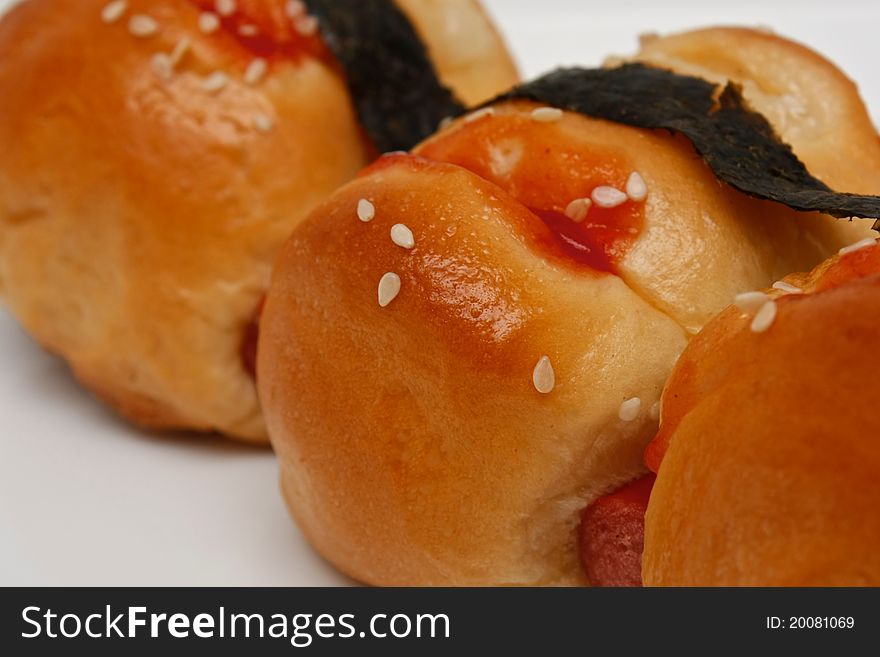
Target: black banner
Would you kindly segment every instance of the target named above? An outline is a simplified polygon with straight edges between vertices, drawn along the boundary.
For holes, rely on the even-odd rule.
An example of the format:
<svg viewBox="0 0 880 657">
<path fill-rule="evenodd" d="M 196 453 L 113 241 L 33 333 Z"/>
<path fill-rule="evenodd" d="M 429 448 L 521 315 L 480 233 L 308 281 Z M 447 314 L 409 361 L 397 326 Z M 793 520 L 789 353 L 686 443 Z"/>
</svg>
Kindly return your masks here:
<svg viewBox="0 0 880 657">
<path fill-rule="evenodd" d="M 601 650 L 628 653 L 637 649 L 716 652 L 750 648 L 832 650 L 836 653 L 875 644 L 879 637 L 880 593 L 875 589 L 339 589 L 4 589 L 0 611 L 0 645 L 6 655 L 61 654 L 64 649 L 87 650 L 89 655 L 186 654 L 210 650 L 212 654 L 347 654 L 367 649 L 390 655 L 447 655 L 464 648 L 518 653 L 565 649 L 585 654 Z"/>
</svg>

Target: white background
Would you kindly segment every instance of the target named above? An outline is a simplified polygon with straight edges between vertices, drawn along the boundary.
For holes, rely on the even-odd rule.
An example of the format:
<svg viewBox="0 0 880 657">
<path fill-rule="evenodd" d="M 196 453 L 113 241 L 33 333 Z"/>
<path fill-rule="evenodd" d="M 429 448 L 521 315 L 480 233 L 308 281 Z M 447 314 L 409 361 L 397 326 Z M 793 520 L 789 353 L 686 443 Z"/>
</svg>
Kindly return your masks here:
<svg viewBox="0 0 880 657">
<path fill-rule="evenodd" d="M 41 352 L 0 309 L 0 585 L 332 585 L 349 583 L 313 554 L 287 516 L 277 490 L 275 463 L 271 453 L 218 440 L 151 435 L 129 428 L 78 388 L 62 363 Z M 719 23 L 767 26 L 808 43 L 841 65 L 859 84 L 876 117 L 880 111 L 880 76 L 877 72 L 877 36 L 880 26 L 880 2 L 784 2 L 744 0 L 723 3 L 685 1 L 487 0 L 525 74 L 531 76 L 559 65 L 598 65 L 607 54 L 633 52 L 639 32 L 666 32 Z M 8 0 L 0 0 L 0 11 L 11 4 Z"/>
</svg>

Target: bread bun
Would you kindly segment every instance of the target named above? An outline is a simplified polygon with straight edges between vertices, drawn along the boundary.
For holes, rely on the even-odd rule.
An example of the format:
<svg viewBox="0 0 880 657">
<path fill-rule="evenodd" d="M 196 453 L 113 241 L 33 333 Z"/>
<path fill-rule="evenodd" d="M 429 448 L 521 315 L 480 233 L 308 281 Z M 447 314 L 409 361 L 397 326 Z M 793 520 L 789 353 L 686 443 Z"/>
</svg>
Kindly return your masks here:
<svg viewBox="0 0 880 657">
<path fill-rule="evenodd" d="M 753 108 L 768 118 L 781 137 L 808 167 L 811 173 L 834 189 L 866 194 L 880 194 L 880 180 L 876 174 L 880 167 L 880 140 L 856 86 L 839 68 L 819 54 L 803 45 L 765 30 L 736 27 L 714 27 L 665 36 L 643 36 L 640 50 L 634 60 L 723 84 L 732 81 L 741 87 L 743 95 Z M 856 224 L 849 236 L 852 242 L 867 236 L 864 227 Z"/>
<path fill-rule="evenodd" d="M 282 241 L 309 210 L 374 157 L 354 114 L 345 84 L 317 36 L 300 35 L 284 12 L 284 0 L 239 0 L 236 12 L 219 26 L 200 25 L 200 14 L 214 2 L 163 0 L 110 3 L 106 0 L 32 0 L 15 8 L 0 23 L 0 238 L 0 291 L 13 314 L 40 343 L 65 358 L 83 383 L 129 419 L 149 427 L 215 430 L 252 442 L 267 439 L 253 381 L 242 362 L 242 340 L 268 282 L 271 263 Z M 454 51 L 454 28 L 439 20 L 445 14 L 438 2 L 410 0 L 403 5 L 423 34 L 445 80 L 469 100 L 488 96 L 515 81 L 515 73 L 498 37 L 475 1 L 445 2 L 466 36 L 486 45 L 487 62 L 462 61 Z M 435 35 L 429 21 L 444 25 Z M 265 59 L 265 72 L 254 61 Z"/>
<path fill-rule="evenodd" d="M 825 586 L 880 585 L 880 516 L 876 513 L 880 490 L 880 417 L 868 407 L 880 392 L 877 374 L 876 344 L 880 341 L 880 246 L 873 245 L 829 261 L 807 276 L 793 276 L 785 279 L 804 293 L 770 291 L 776 305 L 776 320 L 762 332 L 753 331 L 754 314 L 730 306 L 692 341 L 674 370 L 664 394 L 662 430 L 647 452 L 650 466 L 659 470 L 646 515 L 643 579 L 647 586 Z"/>
<path fill-rule="evenodd" d="M 473 106 L 508 89 L 518 81 L 518 72 L 504 43 L 478 0 L 396 0 L 397 4 L 407 15 L 424 40 L 440 78 L 453 88 L 458 96 L 466 105 Z"/>
<path fill-rule="evenodd" d="M 260 328 L 259 389 L 289 508 L 316 549 L 354 579 L 381 585 L 533 585 L 585 583 L 575 542 L 580 513 L 592 500 L 643 471 L 642 450 L 657 428 L 654 406 L 667 375 L 690 335 L 740 291 L 768 284 L 800 265 L 813 266 L 839 246 L 838 222 L 749 198 L 718 182 L 687 141 L 664 132 L 643 130 L 567 113 L 552 121 L 535 119 L 535 103 L 502 103 L 459 120 L 409 154 L 386 157 L 323 203 L 297 229 L 277 259 Z M 607 184 L 622 190 L 634 171 L 647 183 L 647 197 L 607 209 L 595 204 L 580 224 L 570 203 Z"/>
</svg>

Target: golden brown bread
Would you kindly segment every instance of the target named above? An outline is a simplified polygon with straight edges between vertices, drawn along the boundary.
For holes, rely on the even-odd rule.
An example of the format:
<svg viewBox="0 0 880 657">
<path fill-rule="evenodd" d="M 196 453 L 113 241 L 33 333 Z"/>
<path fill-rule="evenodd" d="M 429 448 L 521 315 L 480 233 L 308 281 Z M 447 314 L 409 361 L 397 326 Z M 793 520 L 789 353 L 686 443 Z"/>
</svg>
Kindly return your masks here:
<svg viewBox="0 0 880 657">
<path fill-rule="evenodd" d="M 876 345 L 880 337 L 880 246 L 871 246 L 825 263 L 810 275 L 788 277 L 786 281 L 804 290 L 803 295 L 772 291 L 778 309 L 776 319 L 764 333 L 752 331 L 753 314 L 729 307 L 693 340 L 678 363 L 664 392 L 663 427 L 647 453 L 654 468 L 662 461 L 646 515 L 643 575 L 645 585 L 702 586 L 724 585 L 797 586 L 880 585 L 880 514 L 880 418 L 870 407 L 880 391 Z"/>
<path fill-rule="evenodd" d="M 289 507 L 314 546 L 343 571 L 364 582 L 387 585 L 584 584 L 574 539 L 579 512 L 591 501 L 642 471 L 641 452 L 658 425 L 652 412 L 657 394 L 688 337 L 739 292 L 771 283 L 788 271 L 813 266 L 850 239 L 847 224 L 748 198 L 719 183 L 684 139 L 565 113 L 557 120 L 535 120 L 535 104 L 511 101 L 458 121 L 408 154 L 385 158 L 329 198 L 298 227 L 277 260 L 262 320 L 259 355 L 259 388 Z M 565 216 L 569 203 L 603 184 L 622 188 L 634 170 L 647 181 L 648 197 L 609 210 L 593 206 L 580 225 Z M 397 223 L 411 230 L 414 245 L 391 237 Z M 369 222 L 359 220 L 360 201 L 371 201 L 376 216 Z M 388 272 L 400 277 L 399 295 L 380 284 Z"/>
<path fill-rule="evenodd" d="M 440 77 L 456 90 L 457 94 L 466 105 L 475 105 L 505 90 L 517 82 L 518 72 L 502 39 L 477 0 L 396 0 L 397 4 L 408 16 L 424 40 Z"/>
<path fill-rule="evenodd" d="M 341 189 L 297 230 L 279 258 L 262 319 L 259 356 L 261 398 L 280 463 L 284 494 L 302 529 L 318 550 L 348 574 L 372 584 L 422 585 L 531 584 L 581 581 L 568 546 L 569 524 L 584 500 L 636 474 L 642 447 L 652 432 L 648 411 L 685 340 L 682 330 L 627 288 L 618 277 L 599 274 L 538 256 L 526 238 L 544 231 L 541 221 L 499 188 L 460 167 L 399 157 Z M 551 356 L 557 385 L 549 396 L 538 393 L 532 383 L 533 368 L 544 354 Z M 377 302 L 377 284 L 385 272 L 395 272 L 403 279 L 400 294 L 384 309 Z M 624 423 L 616 415 L 623 399 L 644 397 L 646 409 L 637 422 Z M 400 221 L 412 229 L 417 246 L 410 252 L 391 242 L 390 228 Z M 357 220 L 356 207 L 363 196 L 375 203 L 377 217 L 367 225 Z M 648 347 L 636 354 L 628 347 L 635 341 Z"/>
<path fill-rule="evenodd" d="M 838 249 L 870 233 L 871 219 L 851 223 L 816 214 L 800 214 L 780 205 L 747 197 L 718 181 L 687 140 L 664 131 L 641 130 L 572 114 L 550 125 L 530 119 L 531 106 L 521 105 L 496 108 L 496 116 L 476 121 L 466 121 L 427 140 L 415 152 L 430 158 L 459 164 L 500 185 L 530 207 L 562 214 L 570 200 L 585 196 L 594 186 L 610 184 L 622 190 L 631 171 L 639 172 L 648 188 L 643 221 L 611 228 L 609 252 L 616 254 L 614 272 L 650 303 L 694 334 L 739 292 L 764 286 L 792 271 L 808 269 Z M 583 225 L 601 224 L 608 219 L 594 206 Z M 600 227 L 590 241 L 607 237 Z"/>
<path fill-rule="evenodd" d="M 240 36 L 223 26 L 207 35 L 199 29 L 199 13 L 212 2 L 132 0 L 123 16 L 101 18 L 108 0 L 32 0 L 12 10 L 0 23 L 0 291 L 20 323 L 49 349 L 63 356 L 83 383 L 127 417 L 142 425 L 219 431 L 244 440 L 266 440 L 253 382 L 242 363 L 241 340 L 267 284 L 271 263 L 281 243 L 305 213 L 367 163 L 372 154 L 353 113 L 345 84 L 315 37 L 298 36 L 285 15 L 283 0 L 241 0 L 232 21 L 252 21 L 269 41 L 252 50 Z M 490 95 L 515 82 L 515 72 L 496 33 L 474 0 L 409 0 L 401 5 L 420 27 L 444 80 L 471 102 Z M 455 35 L 482 43 L 487 60 L 460 59 Z M 162 75 L 162 57 L 187 44 L 171 76 Z M 268 68 L 263 76 L 247 70 L 268 47 Z"/>
<path fill-rule="evenodd" d="M 640 52 L 632 59 L 720 83 L 732 81 L 740 85 L 744 95 L 754 109 L 766 116 L 782 138 L 808 166 L 811 173 L 833 188 L 859 193 L 880 194 L 880 181 L 875 173 L 880 167 L 880 145 L 875 128 L 853 81 L 832 63 L 816 52 L 796 42 L 764 30 L 735 27 L 713 27 L 660 37 L 655 36 L 643 37 Z M 854 229 L 852 242 L 865 235 L 863 230 Z"/>
</svg>

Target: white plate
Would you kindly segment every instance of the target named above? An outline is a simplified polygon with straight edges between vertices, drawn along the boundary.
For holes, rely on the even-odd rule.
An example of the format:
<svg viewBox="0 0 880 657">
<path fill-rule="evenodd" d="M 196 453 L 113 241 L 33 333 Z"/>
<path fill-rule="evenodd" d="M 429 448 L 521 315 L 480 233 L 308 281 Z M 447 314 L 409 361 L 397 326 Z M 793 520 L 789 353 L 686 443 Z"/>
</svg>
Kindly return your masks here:
<svg viewBox="0 0 880 657">
<path fill-rule="evenodd" d="M 277 490 L 275 462 L 271 453 L 219 441 L 145 434 L 123 424 L 76 385 L 62 363 L 46 355 L 19 330 L 9 316 L 0 309 L 0 498 L 0 585 L 335 585 L 349 583 L 312 552 L 287 516 Z M 880 24 L 880 2 L 804 1 L 790 3 L 742 0 L 719 7 L 716 3 L 669 0 L 661 3 L 630 0 L 595 2 L 584 0 L 487 0 L 527 76 L 564 64 L 597 65 L 607 54 L 632 52 L 639 32 L 665 32 L 718 23 L 764 25 L 804 41 L 833 59 L 857 80 L 870 107 L 880 109 L 880 78 L 874 74 L 876 29 Z M 7 0 L 0 0 L 0 10 L 12 4 Z"/>
</svg>

